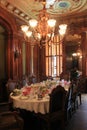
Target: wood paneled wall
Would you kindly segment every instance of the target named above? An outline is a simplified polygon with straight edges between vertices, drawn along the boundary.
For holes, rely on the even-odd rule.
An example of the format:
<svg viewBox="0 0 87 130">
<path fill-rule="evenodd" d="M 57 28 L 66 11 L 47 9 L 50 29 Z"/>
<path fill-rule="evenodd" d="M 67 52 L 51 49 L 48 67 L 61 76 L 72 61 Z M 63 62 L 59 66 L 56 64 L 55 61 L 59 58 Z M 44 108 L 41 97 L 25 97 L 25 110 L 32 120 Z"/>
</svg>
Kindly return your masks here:
<svg viewBox="0 0 87 130">
<path fill-rule="evenodd" d="M 14 14 L 11 14 L 5 10 L 0 7 L 0 24 L 5 28 L 6 32 L 5 31 L 6 39 L 6 68 L 7 78 L 14 78 L 15 76 L 21 79 L 23 75 L 23 68 L 22 47 L 23 42 L 25 42 L 22 34 L 19 29 L 20 24 L 18 23 L 17 18 L 12 15 Z M 45 65 L 45 48 L 41 49 L 36 44 L 34 47 L 34 73 L 37 78 L 38 81 L 41 81 L 45 75 L 45 70 L 46 72 Z M 82 32 L 81 32 L 80 28 L 78 31 L 80 31 L 79 34 L 80 32 L 82 36 L 82 40 L 83 56 L 83 63 L 82 68 L 83 66 L 83 75 L 86 76 L 87 74 L 87 38 L 86 31 L 85 33 L 82 29 Z M 26 43 L 26 75 L 29 76 L 31 71 L 30 64 L 31 66 L 31 48 L 30 43 Z M 14 50 L 17 49 L 21 52 L 18 58 L 15 58 L 14 55 Z M 66 69 L 64 64 L 65 60 L 66 57 L 64 56 L 64 58 L 63 67 L 65 72 L 65 68 Z M 65 51 L 64 54 L 65 55 Z"/>
<path fill-rule="evenodd" d="M 21 49 L 21 42 L 19 38 L 17 27 L 16 23 L 15 18 L 12 14 L 10 14 L 1 8 L 0 9 L 0 25 L 4 27 L 2 28 L 6 28 L 4 29 L 6 30 L 4 36 L 5 34 L 6 40 L 5 38 L 6 46 L 6 70 L 7 78 L 14 78 L 16 76 L 20 77 L 22 74 L 22 60 L 21 58 L 17 59 L 15 58 L 14 53 L 15 49 L 18 48 L 16 49 Z"/>
</svg>

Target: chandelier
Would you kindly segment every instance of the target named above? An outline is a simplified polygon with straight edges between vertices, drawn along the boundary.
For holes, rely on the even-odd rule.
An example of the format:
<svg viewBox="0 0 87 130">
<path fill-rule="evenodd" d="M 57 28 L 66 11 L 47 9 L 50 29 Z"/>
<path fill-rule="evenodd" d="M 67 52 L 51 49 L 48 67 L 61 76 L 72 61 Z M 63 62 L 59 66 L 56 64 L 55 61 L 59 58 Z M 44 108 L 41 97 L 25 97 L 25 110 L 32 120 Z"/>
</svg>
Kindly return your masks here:
<svg viewBox="0 0 87 130">
<path fill-rule="evenodd" d="M 40 12 L 39 15 L 38 19 L 39 18 L 38 20 L 34 19 L 30 19 L 29 22 L 29 24 L 27 25 L 23 25 L 22 24 L 21 29 L 24 33 L 24 37 L 26 41 L 27 39 L 27 41 L 33 38 L 34 39 L 38 42 L 36 43 L 39 43 L 40 46 L 44 46 L 51 41 L 55 34 L 56 21 L 57 20 L 53 19 L 48 18 L 51 16 L 47 13 L 46 8 L 46 2 L 42 2 L 43 6 L 43 8 Z M 60 35 L 64 35 L 66 31 L 67 26 L 66 24 L 63 24 L 59 25 L 59 33 Z"/>
</svg>

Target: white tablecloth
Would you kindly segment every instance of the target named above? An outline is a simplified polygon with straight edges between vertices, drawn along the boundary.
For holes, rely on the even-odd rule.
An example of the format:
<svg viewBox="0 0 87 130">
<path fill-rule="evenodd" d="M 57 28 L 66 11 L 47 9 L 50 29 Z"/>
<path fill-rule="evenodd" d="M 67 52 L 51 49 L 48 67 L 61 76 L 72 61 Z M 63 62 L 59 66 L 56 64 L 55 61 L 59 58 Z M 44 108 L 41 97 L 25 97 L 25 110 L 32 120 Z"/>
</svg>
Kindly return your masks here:
<svg viewBox="0 0 87 130">
<path fill-rule="evenodd" d="M 19 96 L 10 96 L 13 101 L 13 105 L 16 109 L 17 108 L 28 110 L 32 112 L 33 110 L 35 113 L 39 113 L 39 112 L 43 114 L 50 112 L 49 111 L 49 98 L 45 98 L 41 99 L 37 100 L 39 99 L 28 99 L 30 98 L 26 99 L 21 99 L 21 97 Z"/>
<path fill-rule="evenodd" d="M 11 99 L 13 100 L 13 104 L 15 108 L 18 108 L 28 110 L 32 112 L 33 110 L 35 113 L 39 113 L 39 112 L 43 114 L 50 112 L 49 111 L 49 98 L 47 97 L 45 97 L 39 100 L 38 98 L 29 98 L 28 96 L 28 99 L 27 97 L 23 98 L 23 95 L 17 96 L 14 96 L 10 95 Z M 26 90 L 28 92 L 29 89 L 30 95 L 33 95 L 29 97 L 31 97 L 34 96 L 34 93 L 32 93 L 32 89 L 33 90 L 32 88 L 30 92 L 30 87 L 24 87 L 24 89 L 22 89 L 22 95 L 23 93 L 23 91 Z M 61 84 L 64 88 L 67 92 L 68 91 L 70 84 L 65 84 L 65 82 L 61 82 Z M 51 92 L 55 87 L 55 86 L 54 84 L 52 88 L 52 85 L 50 89 L 49 88 L 50 92 L 51 94 Z M 26 100 L 25 98 L 26 98 L 27 98 Z M 35 87 L 34 88 L 35 90 Z"/>
</svg>

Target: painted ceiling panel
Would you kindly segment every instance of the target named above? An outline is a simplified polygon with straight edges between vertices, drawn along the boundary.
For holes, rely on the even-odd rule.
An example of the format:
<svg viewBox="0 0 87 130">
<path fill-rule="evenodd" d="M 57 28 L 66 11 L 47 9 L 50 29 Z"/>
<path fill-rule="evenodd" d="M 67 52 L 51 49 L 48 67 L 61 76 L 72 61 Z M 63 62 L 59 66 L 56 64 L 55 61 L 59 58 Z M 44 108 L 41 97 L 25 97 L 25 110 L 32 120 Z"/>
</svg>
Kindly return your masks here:
<svg viewBox="0 0 87 130">
<path fill-rule="evenodd" d="M 12 13 L 16 13 L 14 14 L 16 15 L 25 20 L 25 21 L 30 19 L 31 18 L 37 18 L 38 15 L 41 10 L 43 9 L 42 0 L 0 0 L 0 6 L 1 6 L 7 10 Z M 51 16 L 52 15 L 54 17 L 58 17 L 62 15 L 66 16 L 71 14 L 73 15 L 75 13 L 79 13 L 84 11 L 87 10 L 87 0 L 46 0 L 46 4 L 47 12 L 49 12 Z M 21 11 L 21 15 L 19 15 L 20 13 Z M 27 19 L 25 17 L 26 15 Z"/>
</svg>

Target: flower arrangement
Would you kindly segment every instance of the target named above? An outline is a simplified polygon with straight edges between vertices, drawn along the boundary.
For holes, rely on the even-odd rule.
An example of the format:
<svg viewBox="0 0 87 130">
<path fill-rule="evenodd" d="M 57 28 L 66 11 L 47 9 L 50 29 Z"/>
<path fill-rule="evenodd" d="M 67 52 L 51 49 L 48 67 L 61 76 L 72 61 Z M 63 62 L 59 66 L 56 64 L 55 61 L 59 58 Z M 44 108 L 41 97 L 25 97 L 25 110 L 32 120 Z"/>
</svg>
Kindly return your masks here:
<svg viewBox="0 0 87 130">
<path fill-rule="evenodd" d="M 18 89 L 14 89 L 13 91 L 13 95 L 16 96 L 20 95 L 21 93 L 22 92 Z"/>
<path fill-rule="evenodd" d="M 22 91 L 22 95 L 25 96 L 29 95 L 31 90 L 31 87 L 24 87 Z"/>
<path fill-rule="evenodd" d="M 41 95 L 39 96 L 44 97 L 46 93 L 47 95 L 48 93 L 48 88 L 44 86 L 40 86 L 38 91 L 38 95 Z"/>
</svg>

